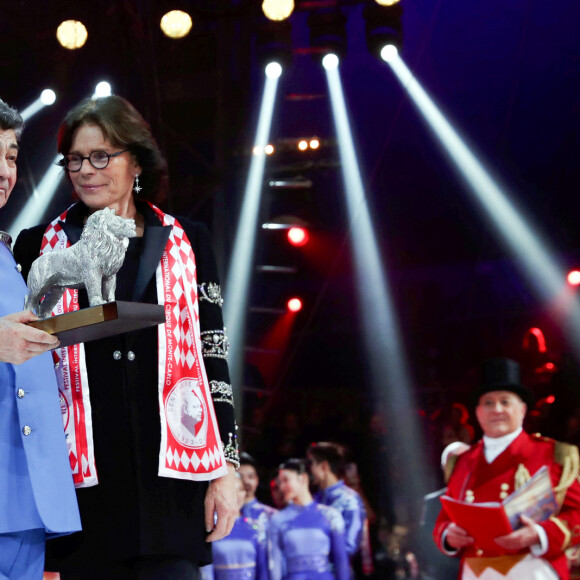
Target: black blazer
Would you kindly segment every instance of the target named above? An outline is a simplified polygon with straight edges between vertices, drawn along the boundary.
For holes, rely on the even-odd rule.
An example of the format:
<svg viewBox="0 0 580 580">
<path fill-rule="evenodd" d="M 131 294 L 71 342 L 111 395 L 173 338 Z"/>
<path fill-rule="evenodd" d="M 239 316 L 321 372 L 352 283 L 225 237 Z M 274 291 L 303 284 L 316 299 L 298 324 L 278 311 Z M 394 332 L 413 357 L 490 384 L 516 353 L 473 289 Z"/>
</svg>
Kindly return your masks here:
<svg viewBox="0 0 580 580">
<path fill-rule="evenodd" d="M 92 562 L 106 563 L 143 555 L 170 555 L 189 559 L 202 565 L 211 561 L 211 545 L 205 542 L 204 510 L 203 502 L 208 484 L 166 478 L 157 476 L 160 442 L 160 426 L 157 387 L 157 326 L 87 343 L 85 347 L 93 426 L 95 454 L 99 486 L 77 490 L 83 528 L 83 532 L 50 542 L 47 547 L 47 569 L 57 571 L 78 564 L 88 565 Z M 169 235 L 170 227 L 164 227 L 149 207 L 141 202 L 138 209 L 145 217 L 145 230 L 143 238 L 132 239 L 123 265 L 117 276 L 116 299 L 157 303 L 155 272 Z M 196 258 L 197 283 L 220 283 L 207 227 L 178 217 L 190 241 Z M 13 249 L 26 278 L 32 262 L 38 256 L 45 225 L 22 231 Z M 78 241 L 88 209 L 81 202 L 70 208 L 64 228 L 72 244 Z M 214 303 L 199 301 L 201 330 L 224 329 L 221 308 Z M 229 433 L 235 433 L 233 405 L 217 401 L 214 405 L 222 440 L 227 445 Z M 224 359 L 204 358 L 208 380 L 230 382 L 227 364 Z M 89 306 L 86 292 L 79 292 L 80 307 Z"/>
</svg>

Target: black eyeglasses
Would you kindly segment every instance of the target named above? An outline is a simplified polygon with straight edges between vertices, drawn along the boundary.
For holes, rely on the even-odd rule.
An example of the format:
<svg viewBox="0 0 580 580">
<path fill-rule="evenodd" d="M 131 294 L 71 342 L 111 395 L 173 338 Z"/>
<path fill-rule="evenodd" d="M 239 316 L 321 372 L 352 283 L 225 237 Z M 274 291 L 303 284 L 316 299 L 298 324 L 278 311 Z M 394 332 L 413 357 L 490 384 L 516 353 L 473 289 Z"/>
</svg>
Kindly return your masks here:
<svg viewBox="0 0 580 580">
<path fill-rule="evenodd" d="M 88 160 L 91 165 L 96 169 L 103 169 L 107 167 L 112 157 L 118 156 L 130 150 L 126 149 L 112 154 L 100 150 L 91 152 L 89 156 L 83 156 L 76 154 L 70 154 L 63 157 L 58 163 L 60 165 L 66 168 L 70 172 L 78 172 L 81 168 L 84 160 Z"/>
</svg>

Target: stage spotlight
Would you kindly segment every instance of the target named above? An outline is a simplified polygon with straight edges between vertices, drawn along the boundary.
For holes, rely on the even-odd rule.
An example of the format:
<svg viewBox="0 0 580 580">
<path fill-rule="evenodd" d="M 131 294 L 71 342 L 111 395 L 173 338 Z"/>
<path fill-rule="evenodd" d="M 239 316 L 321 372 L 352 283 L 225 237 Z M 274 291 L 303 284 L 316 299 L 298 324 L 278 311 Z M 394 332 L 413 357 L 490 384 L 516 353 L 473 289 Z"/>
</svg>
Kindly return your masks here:
<svg viewBox="0 0 580 580">
<path fill-rule="evenodd" d="M 578 270 L 573 270 L 568 273 L 567 278 L 568 283 L 572 286 L 576 286 L 580 285 L 580 271 Z"/>
<path fill-rule="evenodd" d="M 355 283 L 360 311 L 369 380 L 377 401 L 387 410 L 388 416 L 384 419 L 389 427 L 383 443 L 387 448 L 398 446 L 400 451 L 408 460 L 397 465 L 401 478 L 392 488 L 393 502 L 408 501 L 421 496 L 425 493 L 427 463 L 422 442 L 422 429 L 417 423 L 417 416 L 413 382 L 407 369 L 406 358 L 397 315 L 397 308 L 391 295 L 386 259 L 381 255 L 380 237 L 376 231 L 364 186 L 356 153 L 340 76 L 340 69 L 325 70 L 339 151 L 349 222 L 350 241 L 352 247 Z"/>
<path fill-rule="evenodd" d="M 49 206 L 63 176 L 63 172 L 61 167 L 56 162 L 62 157 L 58 154 L 49 166 L 45 174 L 40 182 L 34 189 L 33 193 L 19 213 L 15 220 L 8 229 L 8 233 L 15 239 L 23 229 L 32 227 L 42 222 L 45 211 Z"/>
<path fill-rule="evenodd" d="M 21 112 L 21 116 L 25 122 L 27 121 L 46 106 L 52 105 L 56 101 L 56 96 L 55 92 L 50 89 L 45 89 L 41 94 L 39 98 Z"/>
<path fill-rule="evenodd" d="M 493 178 L 438 107 L 409 69 L 403 60 L 398 56 L 388 63 L 401 85 L 467 186 L 468 190 L 499 237 L 512 255 L 516 264 L 542 301 L 548 305 L 567 335 L 571 349 L 580 361 L 580 308 L 565 280 L 566 274 L 554 251 L 538 227 L 530 222 L 522 208 L 518 206 Z"/>
<path fill-rule="evenodd" d="M 399 3 L 400 0 L 375 0 L 376 3 L 382 6 L 391 6 Z"/>
<path fill-rule="evenodd" d="M 271 144 L 269 144 L 264 148 L 264 153 L 265 151 L 266 155 L 271 155 L 274 153 L 275 149 L 273 145 Z"/>
<path fill-rule="evenodd" d="M 265 73 L 268 78 L 272 79 L 276 79 L 280 77 L 282 72 L 282 66 L 277 62 L 270 62 L 265 68 Z"/>
<path fill-rule="evenodd" d="M 177 39 L 187 36 L 192 28 L 192 20 L 189 14 L 180 10 L 172 10 L 164 15 L 161 19 L 160 24 L 161 29 L 166 36 L 170 38 Z"/>
<path fill-rule="evenodd" d="M 298 298 L 295 297 L 287 301 L 287 307 L 288 311 L 295 313 L 299 312 L 302 308 L 302 301 Z"/>
<path fill-rule="evenodd" d="M 53 104 L 56 100 L 56 93 L 51 89 L 44 89 L 41 94 L 40 99 L 42 103 L 43 104 L 48 106 Z"/>
<path fill-rule="evenodd" d="M 229 365 L 232 385 L 241 385 L 243 380 L 244 346 L 246 315 L 248 310 L 250 283 L 252 278 L 257 224 L 264 181 L 265 155 L 261 153 L 269 140 L 278 86 L 278 76 L 272 77 L 266 76 L 253 149 L 259 151 L 250 158 L 250 165 L 237 225 L 225 286 L 226 298 L 224 305 L 224 319 L 232 346 L 229 356 Z M 243 411 L 241 404 L 236 406 L 236 416 L 241 423 Z M 241 398 L 236 397 L 239 403 Z"/>
<path fill-rule="evenodd" d="M 343 57 L 346 55 L 347 46 L 346 25 L 347 18 L 338 7 L 332 7 L 313 11 L 308 18 L 308 24 L 310 32 L 310 45 L 312 48 L 312 54 L 317 55 L 318 58 L 322 58 L 330 53 Z"/>
<path fill-rule="evenodd" d="M 68 20 L 62 22 L 57 29 L 56 35 L 59 42 L 65 49 L 74 50 L 80 48 L 84 45 L 88 37 L 88 33 L 86 28 L 82 22 L 73 20 Z"/>
<path fill-rule="evenodd" d="M 536 327 L 530 327 L 524 335 L 523 342 L 523 350 L 531 350 L 540 353 L 547 353 L 547 349 L 546 342 L 544 334 L 540 328 Z"/>
<path fill-rule="evenodd" d="M 339 64 L 339 59 L 337 55 L 333 53 L 328 53 L 330 54 L 326 54 L 322 60 L 322 63 L 323 67 L 327 70 L 332 70 L 337 68 Z"/>
<path fill-rule="evenodd" d="M 97 98 L 110 96 L 112 93 L 112 89 L 110 84 L 106 81 L 102 81 L 97 84 L 95 88 L 95 92 L 94 93 L 93 98 Z"/>
<path fill-rule="evenodd" d="M 365 21 L 365 30 L 367 46 L 370 53 L 385 60 L 392 55 L 393 49 L 388 49 L 384 55 L 383 50 L 388 46 L 393 46 L 397 52 L 401 51 L 403 38 L 402 25 L 402 6 L 398 4 L 380 6 L 376 4 L 366 4 L 363 14 Z"/>
<path fill-rule="evenodd" d="M 317 139 L 312 139 L 309 144 L 309 146 L 310 148 L 315 150 L 319 148 L 320 144 L 320 141 Z"/>
<path fill-rule="evenodd" d="M 288 18 L 292 13 L 294 9 L 294 0 L 264 0 L 262 4 L 262 10 L 264 14 L 269 20 L 276 21 L 282 21 Z"/>
<path fill-rule="evenodd" d="M 398 55 L 398 51 L 397 47 L 393 44 L 387 44 L 381 49 L 380 54 L 381 58 L 386 62 L 391 62 Z"/>
<path fill-rule="evenodd" d="M 288 240 L 290 244 L 294 246 L 299 247 L 303 246 L 307 244 L 309 239 L 308 231 L 304 228 L 294 226 L 289 229 L 287 235 Z"/>
<path fill-rule="evenodd" d="M 308 142 L 305 140 L 300 140 L 297 146 L 300 151 L 304 151 L 307 150 L 308 146 Z"/>
</svg>

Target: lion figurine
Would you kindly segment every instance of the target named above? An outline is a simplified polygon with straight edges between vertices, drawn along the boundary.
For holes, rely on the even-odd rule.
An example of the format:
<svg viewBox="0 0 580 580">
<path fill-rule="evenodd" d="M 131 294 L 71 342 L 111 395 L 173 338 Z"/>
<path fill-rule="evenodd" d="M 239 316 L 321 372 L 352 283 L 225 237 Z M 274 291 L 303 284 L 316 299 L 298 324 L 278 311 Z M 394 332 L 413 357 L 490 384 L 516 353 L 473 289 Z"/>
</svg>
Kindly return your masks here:
<svg viewBox="0 0 580 580">
<path fill-rule="evenodd" d="M 43 254 L 32 263 L 28 278 L 29 293 L 26 298 L 25 308 L 33 311 L 41 318 L 48 318 L 62 296 L 66 288 L 86 288 L 90 306 L 97 306 L 115 300 L 116 275 L 123 263 L 130 238 L 136 236 L 135 220 L 117 216 L 114 209 L 105 208 L 91 214 L 88 218 L 79 241 L 68 248 L 53 251 Z"/>
</svg>

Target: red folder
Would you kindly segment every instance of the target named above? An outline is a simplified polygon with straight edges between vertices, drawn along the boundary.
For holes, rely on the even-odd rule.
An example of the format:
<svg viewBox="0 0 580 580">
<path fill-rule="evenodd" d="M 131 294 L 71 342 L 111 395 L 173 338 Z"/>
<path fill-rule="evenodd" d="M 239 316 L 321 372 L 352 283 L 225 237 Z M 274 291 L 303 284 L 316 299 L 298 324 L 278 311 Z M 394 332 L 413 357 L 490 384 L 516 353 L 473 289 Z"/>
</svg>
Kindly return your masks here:
<svg viewBox="0 0 580 580">
<path fill-rule="evenodd" d="M 504 551 L 495 543 L 494 538 L 508 534 L 513 531 L 506 513 L 502 504 L 497 502 L 483 503 L 470 503 L 459 501 L 444 495 L 440 499 L 445 510 L 450 519 L 456 524 L 467 531 L 475 540 L 475 547 L 490 551 Z"/>
</svg>

